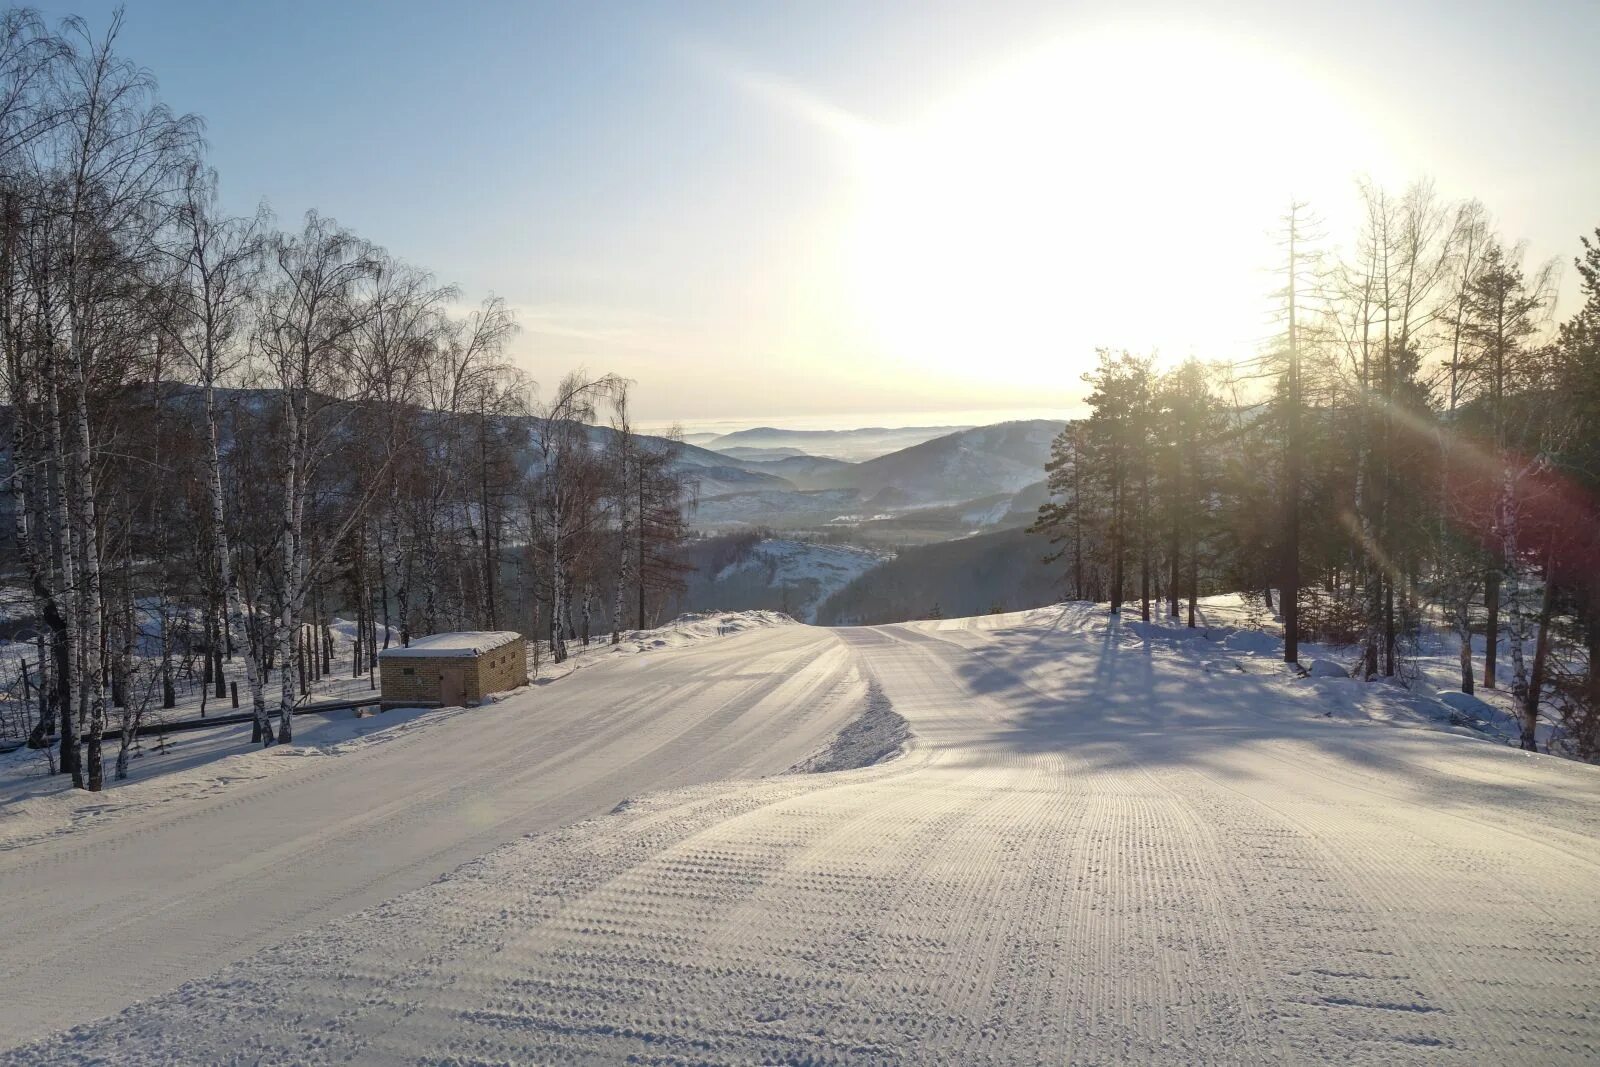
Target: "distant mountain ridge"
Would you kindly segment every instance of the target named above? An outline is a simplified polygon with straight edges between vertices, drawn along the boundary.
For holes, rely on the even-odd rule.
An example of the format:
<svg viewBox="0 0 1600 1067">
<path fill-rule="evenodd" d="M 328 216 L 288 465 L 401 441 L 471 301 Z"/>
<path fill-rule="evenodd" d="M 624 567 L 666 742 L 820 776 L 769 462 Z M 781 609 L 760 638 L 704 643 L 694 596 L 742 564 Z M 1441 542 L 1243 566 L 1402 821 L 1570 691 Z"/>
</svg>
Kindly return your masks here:
<svg viewBox="0 0 1600 1067">
<path fill-rule="evenodd" d="M 1049 420 L 1024 420 L 954 432 L 847 468 L 817 475 L 818 488 L 855 488 L 865 500 L 890 490 L 899 491 L 905 503 L 953 503 L 1001 493 L 1016 492 L 1040 480 L 1053 438 L 1065 424 Z"/>
<path fill-rule="evenodd" d="M 649 434 L 637 435 L 646 446 L 675 449 L 677 467 L 696 480 L 702 502 L 727 498 L 727 507 L 707 507 L 709 524 L 723 526 L 746 522 L 780 525 L 827 524 L 837 516 L 894 512 L 981 501 L 997 515 L 1008 507 L 998 496 L 1016 493 L 1041 479 L 1050 441 L 1059 424 L 1034 420 L 951 430 L 946 427 L 867 427 L 851 430 L 792 430 L 760 426 L 723 435 L 714 441 L 729 452 Z M 255 388 L 219 388 L 224 451 L 233 446 L 232 419 L 243 416 L 260 417 L 282 401 L 275 391 Z M 497 415 L 490 422 L 515 434 L 519 468 L 525 473 L 537 468 L 537 420 L 527 415 Z M 159 387 L 166 402 L 190 417 L 198 417 L 202 391 L 188 384 L 164 383 Z M 858 463 L 809 451 L 820 443 L 857 450 L 878 449 L 897 440 L 911 442 Z M 593 449 L 609 448 L 616 432 L 609 426 L 590 424 L 584 430 Z M 418 409 L 423 420 L 444 416 Z M 974 527 L 994 526 L 974 516 Z"/>
<path fill-rule="evenodd" d="M 967 426 L 866 427 L 844 430 L 809 430 L 764 426 L 735 431 L 708 439 L 696 437 L 701 446 L 718 451 L 726 449 L 793 449 L 808 455 L 855 462 L 871 459 L 950 433 L 971 428 Z"/>
<path fill-rule="evenodd" d="M 863 543 L 890 545 L 922 544 L 1029 524 L 1045 498 L 1044 467 L 1051 442 L 1064 424 L 1048 420 L 1026 420 L 959 431 L 854 465 L 805 456 L 742 464 L 763 475 L 781 474 L 791 487 L 785 491 L 766 483 L 742 486 L 729 493 L 702 492 L 693 523 L 702 529 L 721 530 L 762 527 L 780 530 L 852 529 Z"/>
</svg>

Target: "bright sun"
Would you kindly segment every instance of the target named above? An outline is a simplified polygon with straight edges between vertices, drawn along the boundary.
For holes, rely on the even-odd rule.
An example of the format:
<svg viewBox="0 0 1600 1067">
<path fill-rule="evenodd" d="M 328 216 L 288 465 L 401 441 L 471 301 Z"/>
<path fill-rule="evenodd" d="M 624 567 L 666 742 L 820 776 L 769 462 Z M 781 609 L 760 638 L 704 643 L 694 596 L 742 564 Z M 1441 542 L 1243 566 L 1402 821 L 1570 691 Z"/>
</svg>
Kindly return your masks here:
<svg viewBox="0 0 1600 1067">
<path fill-rule="evenodd" d="M 1246 355 L 1271 329 L 1266 310 L 1275 251 L 1271 231 L 1290 198 L 1348 197 L 1353 161 L 1382 159 L 1352 110 L 1306 73 L 1252 48 L 1189 33 L 1123 28 L 1049 44 L 971 86 L 912 125 L 859 138 L 863 176 L 849 256 L 860 313 L 886 353 L 912 366 L 959 377 L 1074 386 L 1097 344 L 1161 350 L 1168 358 Z"/>
</svg>

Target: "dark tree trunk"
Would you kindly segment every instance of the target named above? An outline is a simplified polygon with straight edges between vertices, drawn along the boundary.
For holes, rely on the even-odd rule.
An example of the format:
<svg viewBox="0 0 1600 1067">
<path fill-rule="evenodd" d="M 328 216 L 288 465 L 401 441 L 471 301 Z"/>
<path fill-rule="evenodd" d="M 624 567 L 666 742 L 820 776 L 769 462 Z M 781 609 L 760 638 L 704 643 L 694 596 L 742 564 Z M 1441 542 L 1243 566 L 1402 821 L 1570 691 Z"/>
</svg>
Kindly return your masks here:
<svg viewBox="0 0 1600 1067">
<path fill-rule="evenodd" d="M 1169 536 L 1168 585 L 1168 616 L 1175 619 L 1179 617 L 1180 582 L 1180 555 L 1181 533 L 1178 517 L 1178 502 L 1174 499 L 1172 523 Z"/>
<path fill-rule="evenodd" d="M 1196 626 L 1198 585 L 1198 566 L 1199 526 L 1195 513 L 1191 512 L 1187 515 L 1188 565 L 1188 593 L 1187 626 L 1192 629 Z M 1197 439 L 1193 428 L 1186 420 L 1185 431 L 1185 449 L 1188 455 L 1188 487 L 1197 504 L 1204 492 L 1201 482 Z"/>
<path fill-rule="evenodd" d="M 1284 541 L 1282 550 L 1280 604 L 1285 636 L 1284 661 L 1290 664 L 1298 664 L 1299 621 L 1298 608 L 1300 581 L 1300 517 L 1299 508 L 1300 486 L 1300 372 L 1296 316 L 1298 209 L 1291 208 L 1288 237 L 1287 312 L 1288 365 L 1286 375 L 1286 406 L 1284 428 L 1285 444 L 1283 490 L 1283 521 Z"/>
<path fill-rule="evenodd" d="M 1589 594 L 1587 607 L 1588 621 L 1587 626 L 1588 664 L 1587 687 L 1588 704 L 1591 715 L 1600 716 L 1600 589 L 1592 589 Z"/>
<path fill-rule="evenodd" d="M 1114 475 L 1116 480 L 1113 485 L 1113 527 L 1112 531 L 1113 557 L 1110 598 L 1110 610 L 1112 614 L 1120 614 L 1124 592 L 1124 511 L 1122 499 L 1121 471 Z"/>
<path fill-rule="evenodd" d="M 55 708 L 59 715 L 59 751 L 58 764 L 60 773 L 70 774 L 75 788 L 82 788 L 84 784 L 82 763 L 74 723 L 67 624 L 53 598 L 45 596 L 41 598 L 44 620 L 51 633 L 51 647 L 54 670 Z"/>
<path fill-rule="evenodd" d="M 1395 657 L 1396 653 L 1395 603 L 1393 583 L 1391 579 L 1385 583 L 1384 603 L 1384 675 L 1390 677 L 1394 676 L 1396 669 Z"/>
<path fill-rule="evenodd" d="M 1075 520 L 1074 533 L 1074 558 L 1073 563 L 1074 585 L 1074 598 L 1080 600 L 1085 599 L 1085 594 L 1083 578 L 1083 561 L 1082 548 L 1081 521 Z"/>
<path fill-rule="evenodd" d="M 644 630 L 646 619 L 645 558 L 645 506 L 646 502 L 644 473 L 641 468 L 638 484 L 638 509 L 636 513 L 637 557 L 636 562 L 635 579 L 638 584 L 637 595 L 637 629 Z"/>
<path fill-rule="evenodd" d="M 1499 632 L 1500 586 L 1501 573 L 1498 564 L 1492 563 L 1486 574 L 1485 593 L 1486 616 L 1485 631 L 1485 652 L 1483 682 L 1484 688 L 1492 690 L 1497 687 L 1496 674 L 1496 663 Z"/>
<path fill-rule="evenodd" d="M 1188 595 L 1187 616 L 1187 626 L 1193 629 L 1196 625 L 1198 577 L 1197 551 L 1191 546 L 1189 561 Z"/>
<path fill-rule="evenodd" d="M 485 627 L 493 631 L 497 626 L 496 587 L 496 564 L 493 538 L 491 534 L 494 525 L 491 520 L 491 505 L 489 483 L 485 418 L 481 415 L 479 420 L 480 442 L 480 504 L 482 511 L 483 541 L 482 540 L 484 599 L 486 615 Z"/>
<path fill-rule="evenodd" d="M 218 634 L 218 639 L 213 642 L 211 653 L 211 673 L 214 686 L 213 691 L 215 698 L 222 699 L 226 697 L 227 691 L 223 663 L 224 647 L 222 634 L 225 634 L 226 626 L 216 628 L 214 632 Z"/>
<path fill-rule="evenodd" d="M 1291 529 L 1285 540 L 1282 585 L 1280 591 L 1280 605 L 1285 634 L 1284 661 L 1291 664 L 1298 663 L 1299 620 L 1298 615 L 1299 585 L 1298 540 L 1297 524 L 1291 520 Z M 1296 520 L 1299 512 L 1292 502 L 1287 509 Z"/>
<path fill-rule="evenodd" d="M 361 586 L 358 579 L 355 592 L 356 617 L 354 621 L 352 649 L 352 679 L 359 678 L 362 672 L 363 658 L 363 649 L 366 625 Z"/>
<path fill-rule="evenodd" d="M 1535 651 L 1530 678 L 1522 710 L 1523 719 L 1520 746 L 1524 750 L 1535 751 L 1538 714 L 1546 669 L 1549 643 L 1549 634 L 1555 599 L 1556 584 L 1551 568 L 1547 562 L 1544 587 L 1539 615 Z"/>
<path fill-rule="evenodd" d="M 216 643 L 215 624 L 214 616 L 208 612 L 205 619 L 203 631 L 202 668 L 202 687 L 209 690 L 213 683 L 214 677 L 214 651 Z"/>
<path fill-rule="evenodd" d="M 1369 556 L 1358 566 L 1356 573 L 1360 581 L 1360 593 L 1363 604 L 1364 677 L 1369 680 L 1378 675 L 1380 666 L 1379 649 L 1379 636 L 1381 632 L 1380 618 L 1382 606 L 1382 581 L 1375 562 Z"/>
<path fill-rule="evenodd" d="M 38 716 L 28 739 L 28 747 L 35 750 L 44 749 L 48 744 L 51 722 L 51 710 L 46 679 L 45 660 L 46 650 L 44 634 L 38 636 L 38 649 L 40 670 L 37 684 L 38 700 Z M 27 676 L 27 662 L 22 660 L 25 681 Z"/>
<path fill-rule="evenodd" d="M 1152 577 L 1152 565 L 1150 549 L 1149 466 L 1148 455 L 1141 461 L 1140 500 L 1139 498 L 1141 610 L 1141 620 L 1148 623 L 1151 619 Z M 1147 443 L 1141 439 L 1141 447 Z"/>
</svg>

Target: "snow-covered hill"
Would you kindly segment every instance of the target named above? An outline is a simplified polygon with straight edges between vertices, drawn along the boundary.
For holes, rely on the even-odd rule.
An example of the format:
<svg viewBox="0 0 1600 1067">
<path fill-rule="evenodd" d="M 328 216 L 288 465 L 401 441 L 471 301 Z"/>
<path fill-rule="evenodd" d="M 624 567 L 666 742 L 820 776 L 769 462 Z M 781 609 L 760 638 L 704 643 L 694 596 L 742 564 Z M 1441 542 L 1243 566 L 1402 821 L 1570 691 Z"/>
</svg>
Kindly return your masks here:
<svg viewBox="0 0 1600 1067">
<path fill-rule="evenodd" d="M 820 488 L 823 481 L 836 477 L 853 467 L 851 463 L 819 456 L 797 455 L 776 458 L 746 461 L 757 473 L 768 474 L 786 479 L 800 489 L 811 489 Z"/>
<path fill-rule="evenodd" d="M 1028 608 L 1052 603 L 1059 598 L 1062 584 L 1061 566 L 1042 562 L 1052 548 L 1046 538 L 1016 528 L 905 548 L 895 558 L 862 575 L 834 593 L 819 607 L 816 620 L 827 625 L 896 622 L 928 617 L 936 611 L 950 618 L 999 610 Z M 889 526 L 894 520 L 871 524 Z"/>
<path fill-rule="evenodd" d="M 997 424 L 946 435 L 845 469 L 818 476 L 817 485 L 857 489 L 865 499 L 890 488 L 903 495 L 907 503 L 953 503 L 1005 492 L 1016 492 L 1041 479 L 1051 440 L 1062 428 L 1057 422 L 1035 420 Z"/>
<path fill-rule="evenodd" d="M 780 539 L 764 539 L 747 558 L 726 568 L 712 578 L 713 584 L 724 587 L 744 577 L 754 577 L 769 588 L 784 590 L 791 615 L 807 623 L 814 620 L 817 607 L 835 591 L 881 563 L 886 558 L 884 554 L 855 546 L 818 544 Z"/>
<path fill-rule="evenodd" d="M 691 575 L 683 601 L 688 607 L 716 607 L 726 610 L 761 608 L 779 611 L 805 622 L 814 621 L 818 607 L 835 592 L 888 559 L 887 553 L 850 545 L 817 543 L 772 537 L 762 539 L 739 553 L 737 558 L 711 571 Z"/>
<path fill-rule="evenodd" d="M 854 462 L 794 452 L 792 445 L 723 444 L 747 438 L 735 433 L 710 442 L 714 448 L 726 447 L 726 454 L 702 449 L 686 452 L 681 464 L 701 479 L 700 503 L 692 522 L 701 529 L 716 530 L 745 525 L 792 529 L 891 523 L 870 539 L 883 543 L 919 543 L 962 536 L 980 529 L 1027 524 L 1043 497 L 1043 466 L 1060 423 L 1036 420 L 962 429 L 935 437 L 917 436 L 911 444 Z M 768 428 L 742 432 L 755 441 L 830 441 L 845 431 L 807 431 L 808 436 Z M 719 454 L 748 473 L 743 477 L 721 477 L 710 457 Z M 910 431 L 863 430 L 859 444 L 874 434 L 904 434 Z"/>
</svg>

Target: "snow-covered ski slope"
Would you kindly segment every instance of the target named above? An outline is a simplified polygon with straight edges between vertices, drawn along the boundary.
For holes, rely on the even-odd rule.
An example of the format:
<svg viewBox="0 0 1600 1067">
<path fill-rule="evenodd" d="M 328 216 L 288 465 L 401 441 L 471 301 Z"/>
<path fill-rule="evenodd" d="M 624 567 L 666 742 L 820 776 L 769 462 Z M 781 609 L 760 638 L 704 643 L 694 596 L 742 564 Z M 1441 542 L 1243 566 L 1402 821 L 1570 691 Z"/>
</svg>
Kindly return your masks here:
<svg viewBox="0 0 1600 1067">
<path fill-rule="evenodd" d="M 638 794 L 609 814 L 508 843 L 423 888 L 316 927 L 326 909 L 293 913 L 301 888 L 271 868 L 289 862 L 316 887 L 329 855 L 314 822 L 234 877 L 188 894 L 192 925 L 107 898 L 73 916 L 106 923 L 108 965 L 138 973 L 130 958 L 212 930 L 214 952 L 227 954 L 227 933 L 206 921 L 205 908 L 271 896 L 281 943 L 126 1011 L 2 1056 L 12 1062 L 880 1063 L 1331 1062 L 1583 1063 L 1600 1055 L 1600 770 L 1425 726 L 1408 714 L 1324 717 L 1313 682 L 1243 669 L 1209 642 L 1068 609 L 836 632 L 784 626 L 700 648 L 603 664 L 541 691 L 551 723 L 495 773 L 464 780 L 458 818 L 480 803 L 502 821 L 533 791 L 518 775 L 568 780 L 569 762 Z M 750 740 L 745 769 L 772 769 L 836 722 L 817 703 L 846 703 L 892 731 L 898 712 L 914 734 L 902 756 L 860 768 L 660 788 L 710 771 L 684 751 Z M 28 849 L 3 859 L 6 960 L 49 957 L 74 890 L 65 865 L 93 860 Z M 346 797 L 396 849 L 425 827 L 408 821 L 401 801 L 419 787 L 375 745 L 366 770 L 346 768 Z M 75 997 L 79 1015 L 114 1006 L 95 967 L 82 960 L 34 976 L 8 975 L 0 1002 L 17 1034 L 16 999 Z M 521 735 L 470 731 L 460 716 L 430 742 L 500 757 Z M 135 872 L 158 827 L 99 843 Z M 248 809 L 199 817 L 258 834 Z M 732 718 L 686 710 L 739 693 Z M 691 745 L 631 738 L 622 729 L 676 731 Z M 810 738 L 788 729 L 795 716 L 809 716 Z M 259 808 L 273 834 L 285 814 Z M 72 1015 L 40 1006 L 32 1022 Z"/>
<path fill-rule="evenodd" d="M 332 744 L 309 744 L 259 751 L 248 745 L 248 728 L 231 730 L 233 755 L 191 767 L 177 748 L 174 774 L 126 783 L 99 795 L 69 794 L 67 815 L 14 792 L 0 808 L 0 824 L 28 821 L 36 832 L 0 844 L 0 1047 L 119 1009 L 325 921 L 420 886 L 507 841 L 605 812 L 636 792 L 781 771 L 827 743 L 858 710 L 866 687 L 845 649 L 829 632 L 787 623 L 715 640 L 718 624 L 710 618 L 656 632 L 665 651 L 640 655 L 602 654 L 603 663 L 479 709 L 391 713 L 395 726 Z M 723 626 L 730 631 L 749 619 L 732 615 Z M 59 794 L 59 779 L 33 788 Z M 692 641 L 697 627 L 712 638 Z"/>
</svg>

